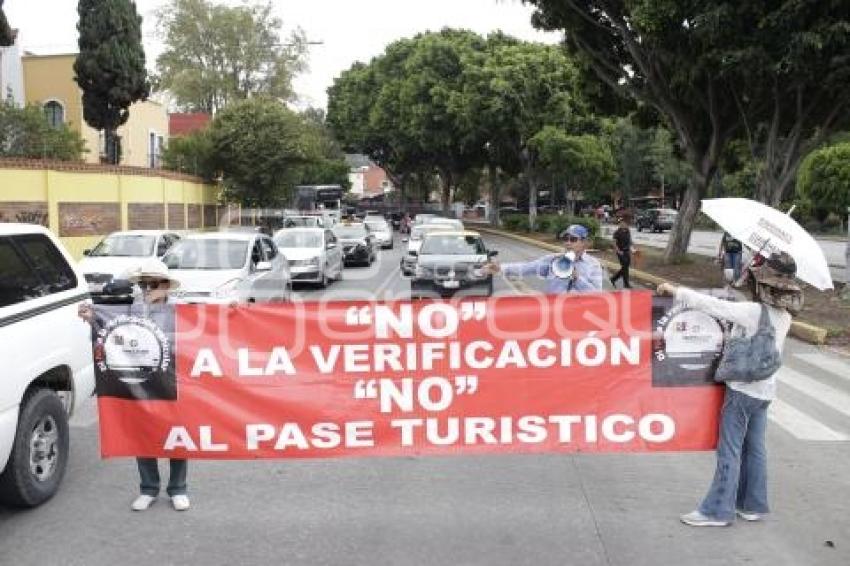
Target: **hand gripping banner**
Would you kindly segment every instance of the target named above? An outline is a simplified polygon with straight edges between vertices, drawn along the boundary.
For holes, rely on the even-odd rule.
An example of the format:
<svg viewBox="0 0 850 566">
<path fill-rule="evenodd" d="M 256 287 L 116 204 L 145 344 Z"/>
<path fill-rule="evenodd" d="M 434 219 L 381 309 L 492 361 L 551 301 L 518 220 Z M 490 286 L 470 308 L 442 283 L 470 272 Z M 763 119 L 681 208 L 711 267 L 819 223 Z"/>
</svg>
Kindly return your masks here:
<svg viewBox="0 0 850 566">
<path fill-rule="evenodd" d="M 434 301 L 293 303 L 268 306 L 97 306 L 93 328 L 102 454 L 106 457 L 133 456 L 228 459 L 507 453 L 706 451 L 716 446 L 718 413 L 724 390 L 711 379 L 722 346 L 723 330 L 718 321 L 694 311 L 684 311 L 648 292 L 635 292 Z"/>
</svg>

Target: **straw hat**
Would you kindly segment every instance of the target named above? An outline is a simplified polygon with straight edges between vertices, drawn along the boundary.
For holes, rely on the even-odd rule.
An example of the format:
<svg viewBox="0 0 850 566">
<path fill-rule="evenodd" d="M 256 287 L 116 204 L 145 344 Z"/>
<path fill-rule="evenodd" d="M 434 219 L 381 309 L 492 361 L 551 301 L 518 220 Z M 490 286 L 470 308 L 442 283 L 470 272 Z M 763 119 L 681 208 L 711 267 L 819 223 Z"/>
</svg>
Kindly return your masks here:
<svg viewBox="0 0 850 566">
<path fill-rule="evenodd" d="M 168 267 L 158 259 L 152 258 L 147 260 L 139 266 L 133 269 L 128 273 L 127 278 L 130 282 L 135 283 L 145 279 L 162 280 L 169 282 L 169 290 L 174 290 L 180 286 L 180 282 L 170 275 Z"/>
</svg>

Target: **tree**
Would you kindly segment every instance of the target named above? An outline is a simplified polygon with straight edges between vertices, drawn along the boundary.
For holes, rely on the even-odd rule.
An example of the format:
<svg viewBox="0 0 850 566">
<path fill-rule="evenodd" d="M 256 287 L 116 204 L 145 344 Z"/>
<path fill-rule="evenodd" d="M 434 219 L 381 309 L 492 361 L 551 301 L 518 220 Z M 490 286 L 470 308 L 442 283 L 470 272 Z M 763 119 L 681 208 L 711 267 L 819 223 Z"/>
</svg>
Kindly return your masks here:
<svg viewBox="0 0 850 566">
<path fill-rule="evenodd" d="M 334 184 L 339 185 L 347 189 L 350 185 L 349 176 L 349 168 L 339 144 L 333 137 L 326 124 L 324 111 L 322 109 L 308 108 L 300 114 L 305 126 L 305 139 L 307 146 L 307 153 L 310 158 L 309 162 L 301 167 L 297 184 Z"/>
<path fill-rule="evenodd" d="M 78 161 L 82 159 L 82 154 L 85 150 L 85 143 L 79 133 L 63 124 L 55 128 L 50 126 L 41 108 L 35 104 L 20 108 L 11 100 L 0 101 L 0 156 L 25 158 L 52 159 L 67 161 Z"/>
<path fill-rule="evenodd" d="M 850 76 L 846 73 L 850 31 L 847 14 L 850 7 L 846 2 L 819 2 L 682 0 L 621 2 L 602 0 L 524 0 L 537 7 L 532 23 L 541 28 L 565 30 L 567 47 L 584 60 L 609 87 L 655 108 L 674 132 L 693 173 L 665 253 L 668 260 L 685 253 L 700 199 L 705 195 L 715 175 L 726 144 L 744 127 L 751 139 L 757 139 L 754 133 L 767 124 L 764 146 L 767 180 L 785 177 L 793 170 L 800 143 L 834 127 L 840 115 Z M 784 191 L 781 180 L 771 194 Z"/>
<path fill-rule="evenodd" d="M 302 169 L 315 161 L 314 147 L 303 118 L 277 101 L 257 98 L 233 103 L 218 113 L 209 128 L 214 157 L 222 173 L 224 186 L 228 198 L 248 206 L 261 207 L 288 203 L 291 189 L 301 179 Z"/>
<path fill-rule="evenodd" d="M 135 3 L 130 0 L 80 0 L 78 6 L 79 54 L 74 64 L 75 80 L 83 91 L 83 116 L 87 124 L 96 130 L 104 130 L 107 143 L 108 162 L 116 164 L 120 161 L 120 144 L 115 130 L 129 119 L 129 106 L 139 100 L 145 100 L 150 92 L 145 67 L 145 56 L 141 41 L 141 18 L 136 11 Z"/>
<path fill-rule="evenodd" d="M 827 140 L 836 130 L 850 126 L 850 7 L 847 2 L 770 2 L 749 8 L 757 11 L 757 23 L 745 39 L 750 43 L 742 47 L 734 64 L 744 70 L 742 93 L 732 93 L 740 103 L 741 99 L 759 102 L 740 105 L 745 128 L 745 137 L 758 170 L 755 198 L 775 206 L 788 196 L 794 185 L 800 163 L 805 156 Z"/>
<path fill-rule="evenodd" d="M 168 4 L 158 11 L 158 22 L 164 44 L 164 51 L 157 59 L 157 89 L 168 91 L 177 106 L 184 110 L 214 113 L 233 101 L 259 96 L 288 100 L 293 99 L 292 78 L 305 67 L 306 41 L 302 30 L 295 31 L 283 42 L 280 37 L 282 21 L 272 15 L 272 1 L 233 7 L 215 4 L 208 0 L 171 0 Z"/>
<path fill-rule="evenodd" d="M 162 164 L 163 168 L 200 177 L 208 182 L 214 182 L 220 174 L 209 127 L 183 136 L 171 138 L 162 155 Z"/>
<path fill-rule="evenodd" d="M 602 195 L 606 189 L 610 189 L 617 177 L 614 159 L 610 147 L 607 142 L 599 137 L 587 134 L 578 136 L 570 135 L 565 131 L 553 126 L 546 126 L 529 140 L 529 145 L 536 156 L 536 162 L 541 173 L 566 180 L 569 185 L 582 191 L 587 199 L 595 199 Z"/>
<path fill-rule="evenodd" d="M 805 158 L 799 170 L 797 181 L 797 189 L 800 195 L 811 202 L 814 207 L 835 213 L 843 216 L 850 205 L 850 143 L 842 143 L 814 151 Z"/>
<path fill-rule="evenodd" d="M 4 0 L 0 0 L 0 46 L 11 46 L 13 43 L 13 32 L 9 24 L 2 7 Z"/>
</svg>

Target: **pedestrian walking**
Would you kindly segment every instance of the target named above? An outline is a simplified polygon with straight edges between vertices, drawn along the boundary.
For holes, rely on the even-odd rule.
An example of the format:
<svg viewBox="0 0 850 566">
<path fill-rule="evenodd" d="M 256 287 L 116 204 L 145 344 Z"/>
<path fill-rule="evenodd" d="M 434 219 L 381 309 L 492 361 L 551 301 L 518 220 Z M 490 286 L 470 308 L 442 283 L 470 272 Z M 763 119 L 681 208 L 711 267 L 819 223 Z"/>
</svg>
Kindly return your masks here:
<svg viewBox="0 0 850 566">
<path fill-rule="evenodd" d="M 168 315 L 169 292 L 179 287 L 179 282 L 170 275 L 167 266 L 159 259 L 151 259 L 130 274 L 129 280 L 138 285 L 142 293 L 140 299 L 129 306 L 130 314 L 150 319 L 159 325 L 165 331 L 173 331 L 173 323 L 163 322 L 171 319 Z M 131 504 L 132 511 L 143 511 L 149 508 L 157 499 L 160 489 L 160 476 L 157 458 L 136 458 L 140 477 L 140 494 Z M 187 490 L 188 461 L 184 459 L 169 459 L 170 474 L 166 492 L 170 497 L 174 509 L 178 511 L 187 511 L 190 506 Z M 104 324 L 95 314 L 90 304 L 82 304 L 79 308 L 79 316 L 91 324 L 95 333 Z"/>
<path fill-rule="evenodd" d="M 506 263 L 501 265 L 494 261 L 487 265 L 490 273 L 503 272 L 506 277 L 521 277 L 535 275 L 546 279 L 546 294 L 554 294 L 568 292 L 586 292 L 602 290 L 603 269 L 598 259 L 587 253 L 589 245 L 589 230 L 581 225 L 573 224 L 559 234 L 564 243 L 564 254 L 549 254 L 527 262 Z M 563 273 L 570 273 L 566 277 Z"/>
<path fill-rule="evenodd" d="M 732 276 L 733 281 L 738 281 L 740 277 L 741 273 L 743 246 L 741 242 L 733 237 L 729 233 L 724 232 L 718 252 L 718 260 L 725 269 L 731 269 L 733 273 Z"/>
<path fill-rule="evenodd" d="M 720 416 L 716 469 L 712 483 L 697 509 L 680 517 L 683 523 L 694 526 L 725 526 L 731 524 L 737 516 L 747 521 L 760 521 L 769 511 L 767 492 L 767 458 L 765 444 L 765 434 L 768 406 L 776 395 L 776 373 L 759 381 L 726 381 L 725 397 Z M 760 326 L 763 309 L 775 334 L 775 349 L 781 353 L 794 314 L 802 307 L 802 290 L 794 281 L 796 265 L 792 257 L 785 252 L 772 255 L 759 267 L 749 267 L 752 302 L 733 302 L 712 297 L 684 288 L 665 283 L 658 287 L 658 294 L 675 296 L 678 301 L 692 308 L 701 310 L 715 317 L 732 323 L 732 336 L 754 336 Z"/>
<path fill-rule="evenodd" d="M 613 235 L 614 247 L 620 266 L 620 270 L 609 279 L 611 283 L 616 289 L 616 281 L 622 278 L 623 282 L 623 286 L 626 290 L 631 288 L 629 277 L 629 272 L 633 250 L 632 245 L 632 240 L 627 218 L 621 215 L 618 219 L 618 227 Z"/>
</svg>

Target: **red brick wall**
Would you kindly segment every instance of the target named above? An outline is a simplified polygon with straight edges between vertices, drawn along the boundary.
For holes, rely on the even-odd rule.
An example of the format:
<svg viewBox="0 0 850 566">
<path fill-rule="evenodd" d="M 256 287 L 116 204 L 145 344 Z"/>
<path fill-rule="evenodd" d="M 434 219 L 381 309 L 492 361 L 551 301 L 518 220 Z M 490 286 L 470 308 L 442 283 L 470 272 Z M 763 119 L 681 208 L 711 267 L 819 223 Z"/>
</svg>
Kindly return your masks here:
<svg viewBox="0 0 850 566">
<path fill-rule="evenodd" d="M 155 203 L 128 203 L 128 228 L 132 230 L 139 229 L 160 229 L 164 228 L 165 221 L 164 214 L 164 205 Z"/>
<path fill-rule="evenodd" d="M 168 203 L 168 229 L 172 229 L 181 230 L 185 229 L 185 208 L 183 203 Z"/>
<path fill-rule="evenodd" d="M 202 208 L 200 204 L 188 204 L 187 208 L 188 210 L 188 229 L 198 229 L 202 228 Z"/>
<path fill-rule="evenodd" d="M 48 226 L 48 208 L 46 202 L 0 202 L 0 222 L 19 222 L 37 224 L 44 226 Z"/>
<path fill-rule="evenodd" d="M 383 194 L 384 190 L 382 184 L 387 178 L 385 171 L 379 167 L 375 166 L 371 166 L 364 172 L 364 193 L 373 195 L 378 194 Z"/>
<path fill-rule="evenodd" d="M 121 229 L 120 214 L 120 205 L 116 203 L 83 203 L 59 202 L 59 236 L 64 237 L 91 236 L 104 235 Z"/>
</svg>

